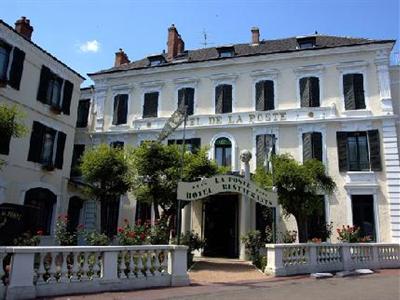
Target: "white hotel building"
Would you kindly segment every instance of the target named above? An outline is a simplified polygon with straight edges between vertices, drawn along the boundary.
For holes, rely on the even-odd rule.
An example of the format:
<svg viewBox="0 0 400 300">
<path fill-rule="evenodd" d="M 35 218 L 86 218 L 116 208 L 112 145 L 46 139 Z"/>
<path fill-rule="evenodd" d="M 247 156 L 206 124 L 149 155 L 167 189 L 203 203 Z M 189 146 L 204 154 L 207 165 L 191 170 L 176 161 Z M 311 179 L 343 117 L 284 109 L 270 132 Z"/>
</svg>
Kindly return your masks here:
<svg viewBox="0 0 400 300">
<path fill-rule="evenodd" d="M 156 139 L 166 121 L 183 101 L 189 106 L 189 115 L 186 136 L 192 147 L 207 146 L 211 157 L 220 164 L 229 166 L 233 172 L 243 169 L 238 155 L 245 149 L 252 151 L 251 172 L 255 171 L 257 165 L 264 166 L 270 152 L 289 153 L 299 161 L 314 158 L 321 160 L 338 186 L 333 195 L 324 197 L 325 212 L 318 222 L 333 222 L 334 229 L 343 225 L 359 225 L 364 233 L 373 235 L 377 242 L 400 242 L 400 172 L 396 126 L 399 117 L 394 111 L 392 102 L 399 102 L 398 84 L 390 85 L 389 56 L 395 41 L 331 36 L 317 34 L 273 40 L 260 40 L 258 28 L 252 28 L 251 41 L 247 43 L 185 51 L 183 41 L 173 24 L 168 30 L 168 51 L 131 62 L 122 50 L 116 53 L 115 66 L 89 75 L 95 87 L 82 90 L 78 120 L 79 125 L 75 141 L 75 160 L 85 146 L 102 143 L 122 143 L 137 146 L 143 141 Z M 239 233 L 243 231 L 238 194 L 220 194 L 206 201 L 196 201 L 186 208 L 183 219 L 184 227 L 199 231 L 209 242 L 205 254 L 236 257 L 238 253 Z M 137 204 L 133 197 L 125 196 L 112 208 L 108 207 L 115 226 L 126 218 L 132 221 L 136 216 L 151 215 L 149 211 Z M 278 231 L 296 228 L 292 218 L 286 219 L 281 216 L 277 221 Z M 252 203 L 247 228 L 257 227 L 256 206 Z M 181 127 L 165 142 L 174 143 L 182 139 Z M 276 141 L 272 150 L 273 137 Z"/>
</svg>

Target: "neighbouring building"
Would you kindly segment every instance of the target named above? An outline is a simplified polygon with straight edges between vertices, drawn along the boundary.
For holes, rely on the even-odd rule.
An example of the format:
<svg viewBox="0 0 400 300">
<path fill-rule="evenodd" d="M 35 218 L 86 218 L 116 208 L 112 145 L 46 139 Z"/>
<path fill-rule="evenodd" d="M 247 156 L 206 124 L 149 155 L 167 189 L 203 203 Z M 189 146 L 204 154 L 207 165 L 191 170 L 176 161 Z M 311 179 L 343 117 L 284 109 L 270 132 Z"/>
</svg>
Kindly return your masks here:
<svg viewBox="0 0 400 300">
<path fill-rule="evenodd" d="M 244 149 L 250 150 L 254 156 L 250 162 L 252 173 L 258 167 L 269 168 L 268 159 L 272 153 L 289 153 L 300 162 L 313 158 L 321 160 L 338 187 L 332 196 L 320 195 L 325 212 L 311 220 L 310 229 L 333 221 L 333 228 L 354 224 L 361 227 L 362 232 L 381 242 L 400 242 L 400 171 L 398 151 L 398 109 L 399 105 L 398 72 L 393 71 L 395 85 L 390 86 L 389 57 L 395 40 L 376 40 L 315 34 L 274 40 L 261 40 L 258 28 L 251 28 L 251 40 L 246 43 L 191 50 L 187 50 L 178 30 L 173 24 L 168 30 L 167 51 L 132 62 L 121 48 L 115 55 L 115 66 L 88 75 L 94 81 L 94 87 L 83 90 L 79 105 L 80 127 L 87 128 L 77 130 L 75 144 L 76 158 L 84 147 L 101 143 L 138 146 L 143 141 L 156 139 L 168 118 L 183 102 L 188 106 L 187 143 L 193 147 L 209 146 L 209 156 L 220 165 L 228 166 L 234 172 L 242 170 L 239 154 Z M 184 209 L 183 228 L 196 230 L 209 241 L 203 254 L 237 257 L 239 253 L 240 212 L 239 195 L 221 194 L 204 201 L 195 201 Z M 133 197 L 125 196 L 112 208 L 103 208 L 113 212 L 114 228 L 126 218 L 132 222 L 135 217 L 152 214 L 151 208 L 137 204 Z M 281 213 L 276 225 L 279 231 L 297 228 L 293 218 L 284 218 Z M 251 203 L 250 228 L 257 228 L 259 224 L 260 207 Z M 182 128 L 178 128 L 165 142 L 170 143 L 182 143 Z M 332 241 L 337 240 L 334 232 Z"/>
<path fill-rule="evenodd" d="M 27 129 L 27 134 L 21 138 L 1 137 L 0 146 L 0 158 L 7 163 L 0 172 L 0 218 L 2 222 L 0 229 L 0 237 L 10 237 L 22 231 L 30 230 L 34 233 L 38 230 L 42 230 L 44 235 L 42 243 L 51 243 L 50 238 L 54 230 L 56 215 L 68 209 L 69 200 L 67 192 L 75 134 L 76 114 L 80 91 L 80 86 L 84 78 L 55 57 L 32 41 L 33 28 L 27 18 L 23 17 L 15 22 L 15 29 L 0 20 L 0 104 L 17 105 L 24 115 L 23 122 Z"/>
</svg>

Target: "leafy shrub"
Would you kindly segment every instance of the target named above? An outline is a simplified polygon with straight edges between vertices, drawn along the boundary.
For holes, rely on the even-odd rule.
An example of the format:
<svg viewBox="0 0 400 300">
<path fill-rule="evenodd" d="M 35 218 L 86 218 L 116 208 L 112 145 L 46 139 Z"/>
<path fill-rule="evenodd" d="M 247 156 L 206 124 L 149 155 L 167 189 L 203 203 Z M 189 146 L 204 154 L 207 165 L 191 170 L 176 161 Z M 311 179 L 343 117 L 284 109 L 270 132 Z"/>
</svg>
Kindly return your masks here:
<svg viewBox="0 0 400 300">
<path fill-rule="evenodd" d="M 40 238 L 43 234 L 43 232 L 42 230 L 38 230 L 34 236 L 30 231 L 24 233 L 19 237 L 15 238 L 13 241 L 13 245 L 16 246 L 38 246 L 40 243 Z"/>
<path fill-rule="evenodd" d="M 242 236 L 241 239 L 242 243 L 244 243 L 247 255 L 248 254 L 249 255 L 252 262 L 255 263 L 259 257 L 260 248 L 262 247 L 265 242 L 263 240 L 261 234 L 261 232 L 257 230 L 253 230 Z"/>
<path fill-rule="evenodd" d="M 130 225 L 126 219 L 122 227 L 118 227 L 117 232 L 117 237 L 119 245 L 142 245 L 150 242 L 150 236 L 151 230 L 150 225 L 150 221 L 147 221 L 142 224 L 140 220 L 133 225 Z"/>
<path fill-rule="evenodd" d="M 360 228 L 356 226 L 342 225 L 342 228 L 337 228 L 338 238 L 339 241 L 342 242 L 354 243 L 361 242 L 370 242 L 372 241 L 372 237 L 368 235 L 368 236 L 361 237 L 360 234 Z"/>
<path fill-rule="evenodd" d="M 196 250 L 199 250 L 205 246 L 205 240 L 200 237 L 198 233 L 196 233 L 193 231 L 187 231 L 185 234 L 181 235 L 181 239 L 180 243 L 183 245 L 189 246 L 188 247 L 188 253 L 191 253 Z M 177 242 L 174 238 L 174 243 L 178 243 Z"/>
<path fill-rule="evenodd" d="M 64 246 L 77 245 L 77 237 L 76 233 L 73 233 L 69 232 L 67 228 L 68 224 L 68 216 L 66 215 L 59 215 L 56 222 L 55 233 L 55 237 L 59 244 L 59 245 Z"/>
<path fill-rule="evenodd" d="M 110 245 L 110 241 L 109 237 L 105 234 L 104 233 L 100 233 L 94 230 L 85 230 L 83 226 L 84 225 L 79 225 L 77 229 L 78 229 L 78 235 L 83 238 L 86 244 L 86 245 L 93 246 L 105 246 Z"/>
</svg>

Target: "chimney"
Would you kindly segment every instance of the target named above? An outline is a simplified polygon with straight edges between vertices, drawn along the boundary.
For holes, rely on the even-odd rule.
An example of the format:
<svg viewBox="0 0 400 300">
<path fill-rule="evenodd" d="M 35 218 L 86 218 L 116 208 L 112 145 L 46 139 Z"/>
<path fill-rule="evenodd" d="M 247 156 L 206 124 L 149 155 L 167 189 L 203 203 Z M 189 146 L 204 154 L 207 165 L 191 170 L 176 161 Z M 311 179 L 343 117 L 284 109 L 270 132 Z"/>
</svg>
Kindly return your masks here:
<svg viewBox="0 0 400 300">
<path fill-rule="evenodd" d="M 114 66 L 116 67 L 121 65 L 124 64 L 130 63 L 129 59 L 126 53 L 120 48 L 118 52 L 115 53 L 115 62 Z"/>
<path fill-rule="evenodd" d="M 30 24 L 30 20 L 23 16 L 20 19 L 15 22 L 15 31 L 16 31 L 21 35 L 25 37 L 26 39 L 31 40 L 32 32 L 33 32 L 33 28 Z"/>
<path fill-rule="evenodd" d="M 252 38 L 252 44 L 254 45 L 258 45 L 260 42 L 260 37 L 259 28 L 257 27 L 253 27 L 251 28 Z"/>
<path fill-rule="evenodd" d="M 184 50 L 184 42 L 178 32 L 173 23 L 168 29 L 167 53 L 167 58 L 169 61 L 174 59 L 178 54 L 183 52 Z"/>
</svg>

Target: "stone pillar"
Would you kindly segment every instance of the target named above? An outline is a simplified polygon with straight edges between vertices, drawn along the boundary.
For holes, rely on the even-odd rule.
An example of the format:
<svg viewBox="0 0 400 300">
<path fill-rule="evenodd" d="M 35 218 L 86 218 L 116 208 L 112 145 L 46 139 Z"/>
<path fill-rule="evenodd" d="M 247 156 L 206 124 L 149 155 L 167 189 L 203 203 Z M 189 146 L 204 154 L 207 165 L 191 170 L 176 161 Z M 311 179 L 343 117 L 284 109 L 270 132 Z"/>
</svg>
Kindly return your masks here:
<svg viewBox="0 0 400 300">
<path fill-rule="evenodd" d="M 181 232 L 184 233 L 191 230 L 191 225 L 190 227 L 191 221 L 191 203 L 187 203 L 183 209 L 182 214 L 182 221 Z"/>
<path fill-rule="evenodd" d="M 173 246 L 173 249 L 170 250 L 168 257 L 168 272 L 171 276 L 171 286 L 186 286 L 190 284 L 190 281 L 187 272 L 187 252 L 188 246 Z"/>
<path fill-rule="evenodd" d="M 243 195 L 242 194 L 240 202 L 240 215 L 239 230 L 240 234 L 239 238 L 244 235 L 248 233 L 251 228 L 251 205 L 250 201 L 247 196 Z M 244 169 L 244 176 L 246 180 L 250 180 L 250 165 L 249 163 L 252 157 L 251 152 L 247 150 L 243 150 L 240 154 L 240 158 L 243 163 Z M 244 244 L 240 240 L 240 259 L 246 259 L 246 253 Z"/>
</svg>

